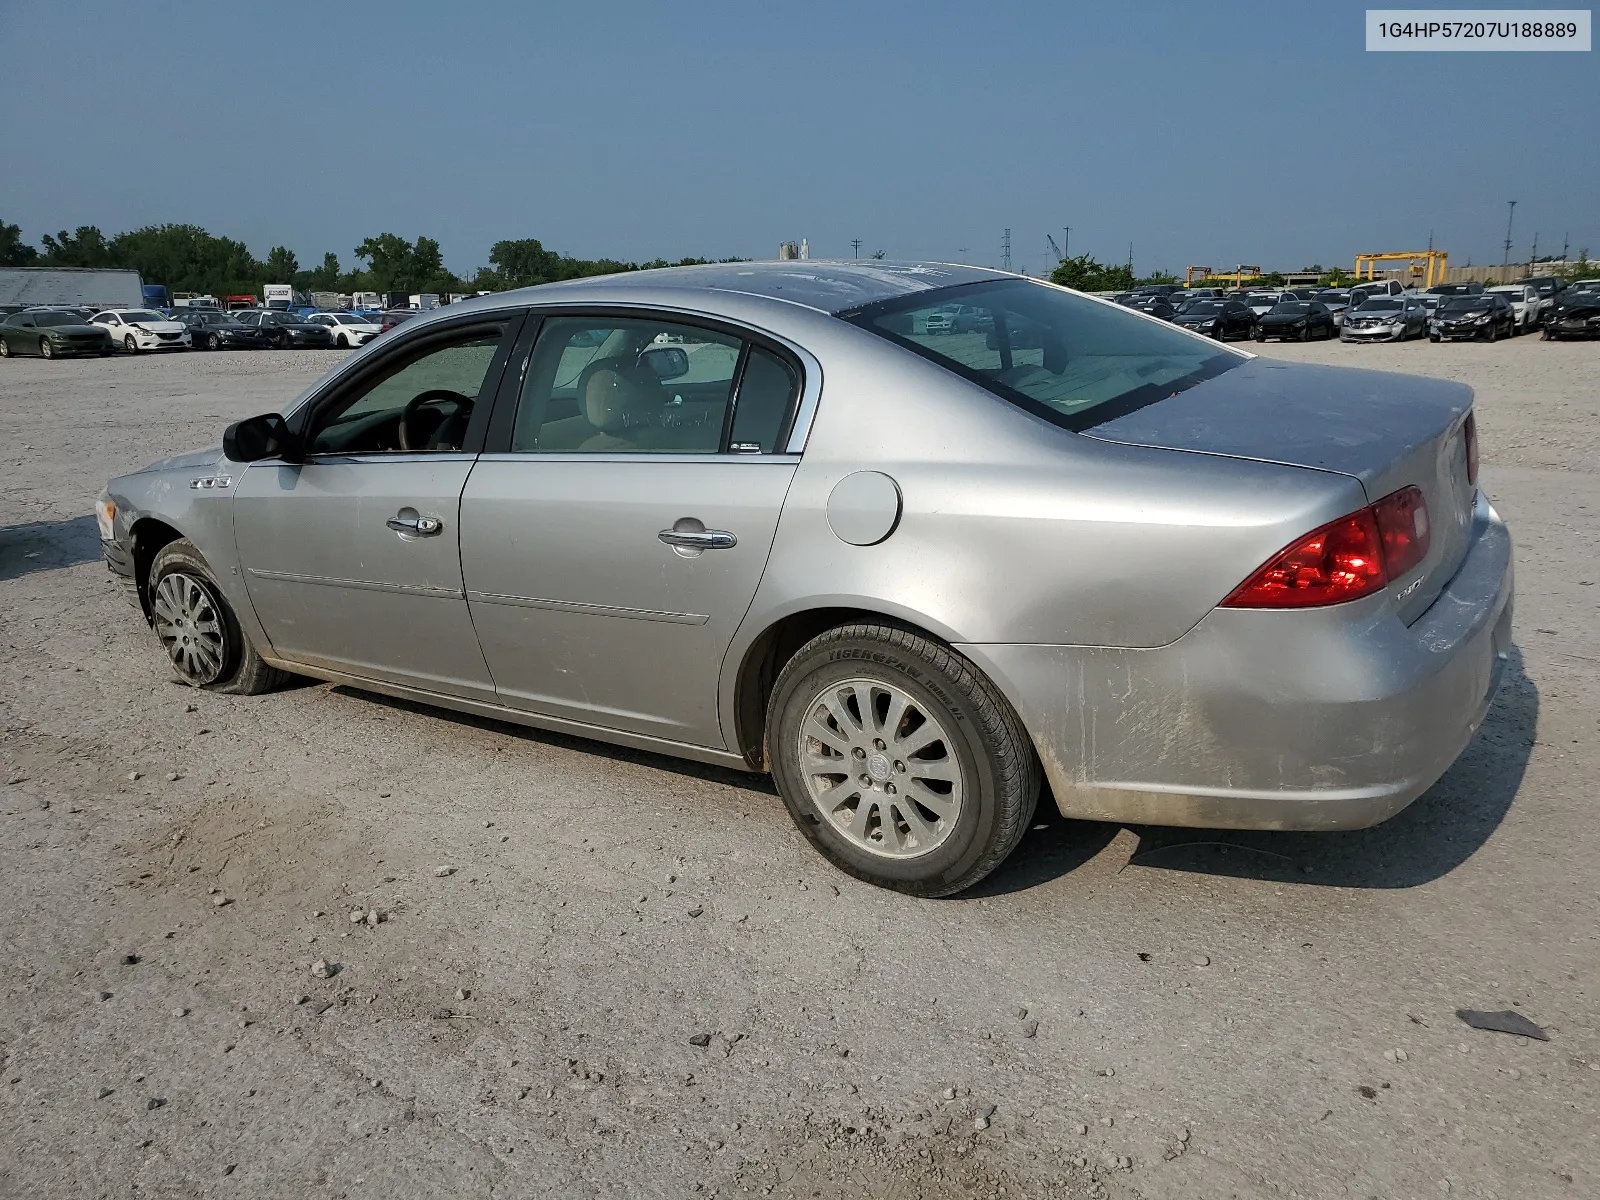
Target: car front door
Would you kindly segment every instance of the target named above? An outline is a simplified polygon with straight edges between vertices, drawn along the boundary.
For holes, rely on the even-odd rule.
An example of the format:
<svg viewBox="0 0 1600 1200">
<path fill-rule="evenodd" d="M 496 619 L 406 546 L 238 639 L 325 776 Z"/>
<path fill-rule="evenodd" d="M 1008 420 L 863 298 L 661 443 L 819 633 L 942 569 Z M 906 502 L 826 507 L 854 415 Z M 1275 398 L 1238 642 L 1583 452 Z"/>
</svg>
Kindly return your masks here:
<svg viewBox="0 0 1600 1200">
<path fill-rule="evenodd" d="M 498 406 L 488 449 L 468 480 L 461 508 L 463 576 L 474 623 L 502 703 L 565 720 L 710 748 L 725 747 L 718 710 L 718 687 L 724 654 L 756 591 L 798 458 L 785 453 L 788 426 L 803 379 L 796 355 L 755 335 L 646 313 L 547 317 L 521 359 L 519 393 Z"/>
<path fill-rule="evenodd" d="M 461 491 L 482 444 L 491 400 L 522 319 L 521 313 L 481 315 L 418 331 L 325 392 L 293 419 L 298 461 L 270 460 L 250 464 L 235 484 L 235 536 L 249 596 L 274 651 L 282 658 L 358 676 L 456 695 L 492 700 L 495 688 L 478 646 L 461 583 L 459 510 Z"/>
</svg>

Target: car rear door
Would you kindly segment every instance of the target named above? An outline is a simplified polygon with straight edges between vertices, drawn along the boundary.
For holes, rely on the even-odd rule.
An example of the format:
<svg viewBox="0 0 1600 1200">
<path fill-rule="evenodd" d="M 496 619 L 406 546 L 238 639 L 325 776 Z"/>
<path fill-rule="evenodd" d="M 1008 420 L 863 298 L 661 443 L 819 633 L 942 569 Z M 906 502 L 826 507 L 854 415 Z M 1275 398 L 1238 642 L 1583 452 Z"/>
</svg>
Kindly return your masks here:
<svg viewBox="0 0 1600 1200">
<path fill-rule="evenodd" d="M 470 612 L 502 703 L 565 720 L 711 748 L 725 747 L 716 700 L 723 657 L 760 580 L 798 457 L 786 453 L 788 430 L 803 381 L 799 356 L 763 337 L 723 326 L 635 311 L 547 315 L 534 340 L 527 335 L 497 407 L 488 449 L 472 472 L 461 501 L 462 567 Z"/>
<path fill-rule="evenodd" d="M 495 686 L 481 654 L 463 591 L 460 561 L 459 498 L 483 441 L 493 397 L 522 321 L 521 312 L 478 315 L 431 326 L 391 346 L 294 416 L 303 452 L 298 461 L 270 460 L 250 464 L 234 487 L 235 536 L 248 594 L 275 653 L 290 661 L 437 692 L 492 700 Z M 399 449 L 398 426 L 407 419 L 416 434 L 409 450 Z"/>
</svg>

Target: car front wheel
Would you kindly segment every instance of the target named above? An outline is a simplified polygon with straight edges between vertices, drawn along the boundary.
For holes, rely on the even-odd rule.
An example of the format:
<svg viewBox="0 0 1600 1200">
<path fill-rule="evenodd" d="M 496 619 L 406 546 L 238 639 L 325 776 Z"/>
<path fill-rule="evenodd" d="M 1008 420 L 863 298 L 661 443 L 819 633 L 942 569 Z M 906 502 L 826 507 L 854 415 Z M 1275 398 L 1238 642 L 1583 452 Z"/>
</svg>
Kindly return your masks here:
<svg viewBox="0 0 1600 1200">
<path fill-rule="evenodd" d="M 130 334 L 125 336 L 123 343 L 125 351 L 130 354 L 137 354 L 139 348 L 136 339 Z"/>
<path fill-rule="evenodd" d="M 289 679 L 288 674 L 267 664 L 250 644 L 203 557 L 187 538 L 170 542 L 157 553 L 151 567 L 148 586 L 153 628 L 180 679 L 191 686 L 228 694 L 254 695 L 273 689 Z"/>
<path fill-rule="evenodd" d="M 973 664 L 950 649 L 907 629 L 865 622 L 831 630 L 810 641 L 786 664 L 774 687 L 766 726 L 767 749 L 778 788 L 795 822 L 815 847 L 841 870 L 876 885 L 927 897 L 951 895 L 973 886 L 1006 859 L 1028 828 L 1040 790 L 1039 766 L 1024 728 L 1004 698 Z"/>
</svg>

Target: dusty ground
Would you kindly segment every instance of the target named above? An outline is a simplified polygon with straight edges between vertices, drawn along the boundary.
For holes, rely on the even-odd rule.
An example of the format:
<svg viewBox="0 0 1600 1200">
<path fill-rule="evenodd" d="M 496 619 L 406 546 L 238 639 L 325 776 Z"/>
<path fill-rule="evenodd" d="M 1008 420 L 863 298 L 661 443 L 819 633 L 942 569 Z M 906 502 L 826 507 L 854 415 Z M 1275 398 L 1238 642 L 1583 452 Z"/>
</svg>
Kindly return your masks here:
<svg viewBox="0 0 1600 1200">
<path fill-rule="evenodd" d="M 1485 483 L 1518 538 L 1518 660 L 1483 733 L 1438 787 L 1386 826 L 1356 834 L 1275 836 L 1099 827 L 1046 818 L 980 894 L 942 903 L 913 901 L 840 878 L 809 851 L 769 789 L 738 776 L 396 704 L 319 684 L 251 700 L 196 694 L 173 684 L 152 639 L 99 564 L 90 506 L 105 477 L 216 438 L 225 420 L 280 406 L 334 357 L 295 353 L 0 364 L 0 765 L 0 970 L 0 1193 L 9 1196 L 807 1196 L 1416 1197 L 1587 1197 L 1600 1194 L 1599 582 L 1593 539 L 1600 502 L 1600 345 L 1519 341 L 1492 346 L 1283 346 L 1270 354 L 1454 376 L 1478 387 Z M 1452 1012 L 1517 1006 L 1552 1032 L 1548 1044 L 1467 1029 Z M 386 914 L 377 927 L 349 923 L 352 907 Z M 308 970 L 321 957 L 339 968 L 325 981 Z"/>
</svg>

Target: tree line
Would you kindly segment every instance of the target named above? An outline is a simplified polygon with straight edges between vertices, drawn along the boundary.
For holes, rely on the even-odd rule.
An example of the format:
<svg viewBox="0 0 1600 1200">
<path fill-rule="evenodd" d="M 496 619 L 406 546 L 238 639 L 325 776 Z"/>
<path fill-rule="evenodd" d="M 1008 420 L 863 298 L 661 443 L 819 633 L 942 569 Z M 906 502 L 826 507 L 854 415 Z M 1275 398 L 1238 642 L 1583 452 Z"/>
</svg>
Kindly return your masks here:
<svg viewBox="0 0 1600 1200">
<path fill-rule="evenodd" d="M 422 235 L 411 241 L 390 232 L 365 238 L 352 252 L 359 263 L 346 270 L 335 252 L 325 253 L 320 264 L 302 269 L 294 252 L 283 246 L 272 247 L 264 260 L 256 258 L 244 243 L 186 223 L 149 226 L 108 237 L 95 225 L 44 235 L 37 247 L 25 241 L 19 226 L 0 221 L 0 266 L 41 266 L 133 269 L 148 283 L 165 284 L 170 290 L 215 295 L 256 293 L 267 283 L 289 283 L 304 291 L 441 293 L 503 290 L 554 281 L 674 265 L 696 265 L 714 260 L 688 257 L 674 263 L 661 259 L 640 263 L 611 259 L 581 259 L 546 249 L 538 239 L 501 240 L 491 247 L 489 263 L 467 279 L 445 268 L 439 241 Z"/>
</svg>

